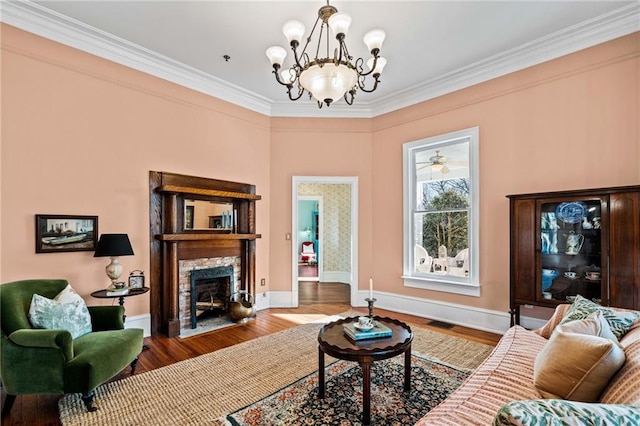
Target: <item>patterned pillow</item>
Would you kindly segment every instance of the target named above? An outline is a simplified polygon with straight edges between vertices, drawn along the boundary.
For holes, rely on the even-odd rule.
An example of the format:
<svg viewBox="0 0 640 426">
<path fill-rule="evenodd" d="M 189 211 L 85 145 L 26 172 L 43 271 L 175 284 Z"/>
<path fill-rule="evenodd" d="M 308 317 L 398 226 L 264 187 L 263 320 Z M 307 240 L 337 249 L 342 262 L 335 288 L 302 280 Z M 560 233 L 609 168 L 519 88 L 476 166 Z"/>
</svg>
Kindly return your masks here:
<svg viewBox="0 0 640 426">
<path fill-rule="evenodd" d="M 640 424 L 640 407 L 628 405 L 622 405 L 587 403 L 559 400 L 530 400 L 526 401 L 515 401 L 505 404 L 497 413 L 493 422 L 493 426 L 540 425 L 558 426 L 563 425 L 592 425 L 607 426 L 636 425 Z"/>
<path fill-rule="evenodd" d="M 610 326 L 612 331 L 619 341 L 626 334 L 634 322 L 639 317 L 639 313 L 616 311 L 603 307 L 579 295 L 578 295 L 560 323 L 561 325 L 571 321 L 584 319 L 594 312 L 601 311 Z"/>
<path fill-rule="evenodd" d="M 34 328 L 66 330 L 70 332 L 73 339 L 79 337 L 92 331 L 90 314 L 82 298 L 73 291 L 70 286 L 68 286 L 52 300 L 37 294 L 33 295 L 29 311 L 29 319 Z"/>
</svg>

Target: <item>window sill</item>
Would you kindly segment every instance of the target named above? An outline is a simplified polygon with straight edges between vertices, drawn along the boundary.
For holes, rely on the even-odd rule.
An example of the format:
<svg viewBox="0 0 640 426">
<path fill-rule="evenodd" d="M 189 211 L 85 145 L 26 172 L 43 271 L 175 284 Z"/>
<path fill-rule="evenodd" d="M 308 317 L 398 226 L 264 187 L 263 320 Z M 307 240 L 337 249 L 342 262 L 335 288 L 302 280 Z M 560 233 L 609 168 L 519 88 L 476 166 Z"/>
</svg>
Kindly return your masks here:
<svg viewBox="0 0 640 426">
<path fill-rule="evenodd" d="M 430 277 L 405 276 L 403 277 L 405 287 L 417 288 L 444 292 L 457 294 L 476 297 L 480 297 L 480 285 L 464 282 L 455 281 L 455 279 L 448 279 L 444 276 L 436 280 Z"/>
</svg>

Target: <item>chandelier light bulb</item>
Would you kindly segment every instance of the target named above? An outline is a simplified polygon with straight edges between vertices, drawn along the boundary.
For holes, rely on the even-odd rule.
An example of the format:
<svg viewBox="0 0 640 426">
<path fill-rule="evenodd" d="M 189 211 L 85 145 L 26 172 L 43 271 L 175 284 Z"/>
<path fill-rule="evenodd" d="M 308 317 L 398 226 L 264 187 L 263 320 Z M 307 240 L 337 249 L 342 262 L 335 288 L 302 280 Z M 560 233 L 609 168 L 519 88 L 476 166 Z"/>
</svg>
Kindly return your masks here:
<svg viewBox="0 0 640 426">
<path fill-rule="evenodd" d="M 337 12 L 330 16 L 327 23 L 335 35 L 342 34 L 346 36 L 352 20 L 349 14 Z"/>
<path fill-rule="evenodd" d="M 382 57 L 378 57 L 378 59 L 375 68 L 372 73 L 373 75 L 380 74 L 381 74 L 387 62 L 387 60 L 386 59 Z M 374 58 L 371 58 L 367 60 L 367 65 L 370 70 L 371 70 L 374 62 Z"/>
<path fill-rule="evenodd" d="M 272 66 L 277 65 L 281 66 L 283 63 L 287 53 L 285 49 L 279 46 L 272 46 L 266 50 L 266 54 L 270 61 Z"/>
<path fill-rule="evenodd" d="M 358 91 L 370 93 L 376 90 L 380 82 L 379 78 L 387 62 L 385 58 L 379 56 L 381 46 L 386 36 L 383 30 L 371 30 L 363 37 L 372 57 L 368 61 L 363 57 L 354 59 L 347 46 L 346 39 L 352 20 L 351 16 L 345 13 L 341 13 L 327 0 L 326 4 L 318 9 L 317 17 L 309 35 L 305 37 L 305 27 L 299 20 L 286 21 L 281 30 L 288 41 L 293 54 L 293 63 L 289 68 L 281 69 L 288 50 L 275 46 L 267 49 L 266 54 L 271 63 L 276 82 L 285 87 L 290 101 L 296 101 L 307 94 L 316 99 L 319 109 L 324 105 L 329 106 L 343 97 L 346 104 L 352 105 Z M 370 68 L 365 71 L 365 63 Z"/>
<path fill-rule="evenodd" d="M 443 169 L 443 165 L 439 163 L 434 163 L 436 164 L 432 164 L 431 169 L 435 171 L 441 171 Z"/>
<path fill-rule="evenodd" d="M 285 36 L 290 44 L 294 41 L 299 43 L 301 41 L 305 31 L 305 27 L 303 23 L 296 20 L 286 21 L 282 28 L 282 31 Z"/>
<path fill-rule="evenodd" d="M 290 68 L 286 68 L 288 69 L 285 69 L 280 72 L 281 80 L 286 84 L 293 84 L 295 81 L 296 75 L 294 70 Z"/>
<path fill-rule="evenodd" d="M 380 29 L 375 29 L 366 33 L 363 38 L 364 43 L 366 44 L 369 52 L 373 52 L 376 49 L 380 50 L 384 41 L 386 37 L 386 33 Z"/>
</svg>

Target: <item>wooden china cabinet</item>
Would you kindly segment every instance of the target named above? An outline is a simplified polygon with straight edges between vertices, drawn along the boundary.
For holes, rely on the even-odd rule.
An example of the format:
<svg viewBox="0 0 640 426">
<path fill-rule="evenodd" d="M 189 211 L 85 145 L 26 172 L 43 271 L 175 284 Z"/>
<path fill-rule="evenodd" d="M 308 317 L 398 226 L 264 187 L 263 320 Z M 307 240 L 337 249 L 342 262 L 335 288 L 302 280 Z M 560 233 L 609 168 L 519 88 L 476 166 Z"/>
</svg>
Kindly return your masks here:
<svg viewBox="0 0 640 426">
<path fill-rule="evenodd" d="M 619 187 L 512 195 L 507 196 L 510 201 L 510 303 L 511 325 L 520 323 L 520 305 L 532 305 L 553 308 L 559 304 L 571 302 L 578 294 L 605 306 L 633 309 L 640 309 L 640 186 Z"/>
</svg>

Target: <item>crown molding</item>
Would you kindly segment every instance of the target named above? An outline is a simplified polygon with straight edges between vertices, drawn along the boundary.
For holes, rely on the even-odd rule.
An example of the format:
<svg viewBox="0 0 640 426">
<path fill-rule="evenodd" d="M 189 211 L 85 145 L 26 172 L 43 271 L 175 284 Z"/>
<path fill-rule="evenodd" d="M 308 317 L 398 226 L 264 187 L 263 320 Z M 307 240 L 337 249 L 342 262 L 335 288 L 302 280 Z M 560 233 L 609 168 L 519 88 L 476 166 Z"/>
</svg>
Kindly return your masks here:
<svg viewBox="0 0 640 426">
<path fill-rule="evenodd" d="M 380 99 L 370 106 L 373 117 L 387 113 L 493 79 L 603 43 L 635 32 L 640 31 L 640 2 L 636 2 L 610 12 L 566 28 L 515 48 L 487 58 L 425 82 L 419 85 Z"/>
<path fill-rule="evenodd" d="M 517 47 L 485 59 L 373 102 L 359 102 L 357 106 L 337 104 L 320 111 L 315 102 L 298 103 L 276 102 L 147 49 L 26 0 L 14 1 L 1 1 L 0 6 L 0 21 L 43 37 L 171 82 L 223 100 L 271 117 L 342 117 L 371 118 L 422 102 L 593 46 L 640 30 L 640 2 L 636 2 Z"/>
<path fill-rule="evenodd" d="M 46 8 L 40 5 L 27 0 L 1 1 L 0 6 L 0 21 L 37 35 L 134 69 L 168 81 L 215 97 L 266 115 L 270 115 L 272 101 L 245 89 L 123 39 Z"/>
</svg>

